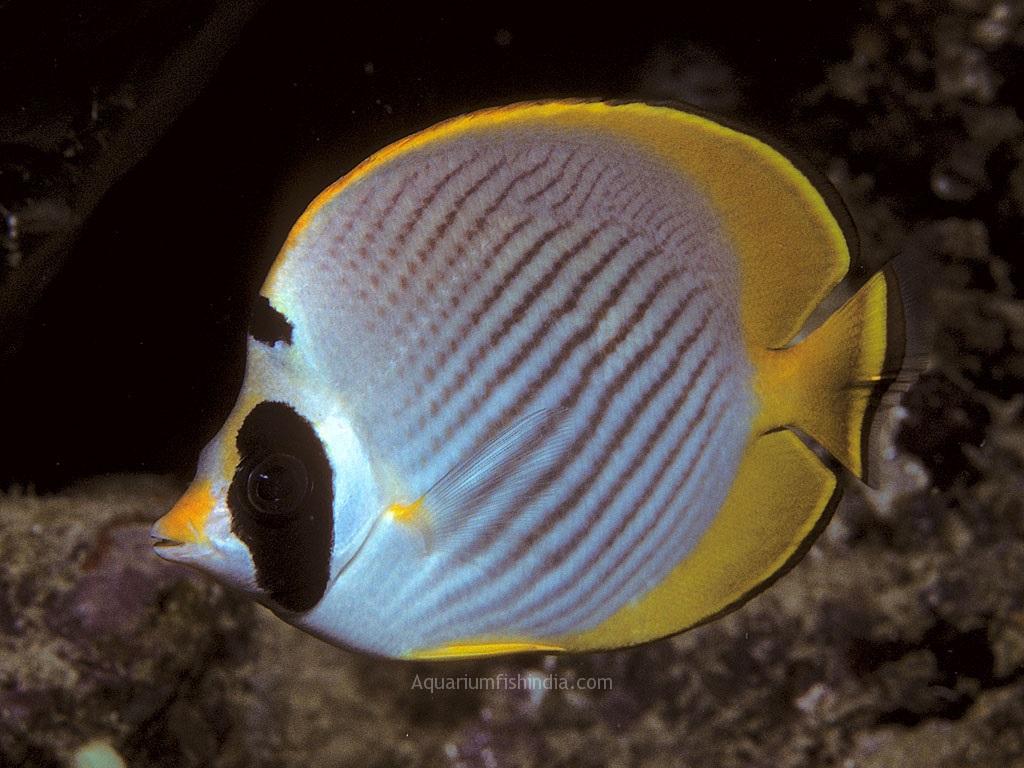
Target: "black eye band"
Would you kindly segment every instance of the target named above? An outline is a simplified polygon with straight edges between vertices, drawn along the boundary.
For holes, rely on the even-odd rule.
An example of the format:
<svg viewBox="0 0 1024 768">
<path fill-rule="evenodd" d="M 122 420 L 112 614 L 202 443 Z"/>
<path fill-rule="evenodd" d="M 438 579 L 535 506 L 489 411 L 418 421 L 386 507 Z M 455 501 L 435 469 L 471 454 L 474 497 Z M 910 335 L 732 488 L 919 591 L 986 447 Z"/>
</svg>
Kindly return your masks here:
<svg viewBox="0 0 1024 768">
<path fill-rule="evenodd" d="M 257 583 L 276 604 L 289 611 L 298 612 L 309 610 L 322 598 L 327 585 L 333 538 L 333 475 L 325 450 L 312 425 L 285 403 L 265 401 L 256 406 L 246 418 L 236 438 L 240 460 L 227 496 L 232 518 L 232 530 L 249 549 L 256 569 Z"/>
</svg>

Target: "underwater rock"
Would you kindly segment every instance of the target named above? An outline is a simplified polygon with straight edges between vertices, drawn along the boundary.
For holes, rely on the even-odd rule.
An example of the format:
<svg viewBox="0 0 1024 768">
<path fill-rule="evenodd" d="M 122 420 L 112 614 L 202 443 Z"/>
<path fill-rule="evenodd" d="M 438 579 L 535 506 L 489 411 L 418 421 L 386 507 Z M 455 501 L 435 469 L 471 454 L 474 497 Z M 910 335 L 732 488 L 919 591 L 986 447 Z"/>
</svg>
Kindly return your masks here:
<svg viewBox="0 0 1024 768">
<path fill-rule="evenodd" d="M 150 551 L 148 527 L 171 504 L 181 488 L 168 479 L 113 477 L 86 483 L 59 496 L 45 497 L 14 490 L 0 497 L 0 551 L 5 552 L 0 572 L 0 765 L 37 766 L 66 763 L 83 742 L 103 736 L 133 758 L 158 745 L 173 754 L 183 735 L 175 733 L 167 714 L 175 710 L 206 711 L 224 698 L 220 694 L 195 702 L 210 675 L 243 655 L 252 609 L 211 584 L 196 579 L 184 569 L 167 567 Z M 194 762 L 158 759 L 141 764 L 206 765 L 210 748 Z M 212 730 L 205 722 L 186 736 Z"/>
</svg>

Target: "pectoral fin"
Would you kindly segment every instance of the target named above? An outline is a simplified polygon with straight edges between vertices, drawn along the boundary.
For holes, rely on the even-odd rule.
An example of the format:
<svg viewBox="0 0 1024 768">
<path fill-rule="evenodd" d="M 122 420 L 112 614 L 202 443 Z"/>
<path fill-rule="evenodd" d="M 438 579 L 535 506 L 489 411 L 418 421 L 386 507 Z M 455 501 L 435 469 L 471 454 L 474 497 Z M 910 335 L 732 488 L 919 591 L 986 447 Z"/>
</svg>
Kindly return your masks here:
<svg viewBox="0 0 1024 768">
<path fill-rule="evenodd" d="M 456 545 L 482 534 L 504 514 L 528 513 L 533 506 L 530 490 L 545 474 L 555 469 L 572 437 L 571 424 L 564 409 L 543 409 L 527 415 L 507 428 L 447 473 L 421 497 L 409 504 L 394 504 L 388 510 L 395 519 L 419 530 L 423 535 L 428 551 L 440 546 Z"/>
</svg>

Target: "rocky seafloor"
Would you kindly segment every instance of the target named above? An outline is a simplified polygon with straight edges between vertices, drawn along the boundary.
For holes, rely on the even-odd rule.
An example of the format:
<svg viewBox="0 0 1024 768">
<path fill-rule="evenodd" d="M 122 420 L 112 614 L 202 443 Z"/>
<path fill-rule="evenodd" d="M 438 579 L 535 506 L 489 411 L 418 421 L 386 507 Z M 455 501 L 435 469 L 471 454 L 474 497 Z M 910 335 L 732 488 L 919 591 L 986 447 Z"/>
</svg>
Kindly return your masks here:
<svg viewBox="0 0 1024 768">
<path fill-rule="evenodd" d="M 104 476 L 47 496 L 12 487 L 0 500 L 0 765 L 35 767 L 72 765 L 185 766 L 654 766 L 898 768 L 1024 767 L 1024 299 L 1024 132 L 1014 79 L 1024 73 L 1024 7 L 1021 3 L 963 0 L 946 4 L 883 0 L 818 86 L 802 94 L 787 131 L 821 136 L 811 161 L 825 169 L 852 211 L 866 258 L 877 263 L 900 253 L 934 276 L 930 303 L 935 325 L 931 368 L 907 393 L 894 430 L 895 448 L 881 492 L 852 485 L 830 526 L 801 563 L 767 591 L 727 617 L 677 637 L 631 650 L 587 656 L 527 657 L 448 664 L 386 662 L 355 655 L 315 640 L 208 580 L 158 560 L 148 549 L 148 527 L 182 492 L 180 480 L 154 475 Z M 418 681 L 442 677 L 493 680 L 518 674 L 572 681 L 608 676 L 610 690 L 426 690 Z M 910 173 L 927 181 L 913 196 L 899 182 Z M 718 79 L 700 81 L 714 92 Z"/>
</svg>

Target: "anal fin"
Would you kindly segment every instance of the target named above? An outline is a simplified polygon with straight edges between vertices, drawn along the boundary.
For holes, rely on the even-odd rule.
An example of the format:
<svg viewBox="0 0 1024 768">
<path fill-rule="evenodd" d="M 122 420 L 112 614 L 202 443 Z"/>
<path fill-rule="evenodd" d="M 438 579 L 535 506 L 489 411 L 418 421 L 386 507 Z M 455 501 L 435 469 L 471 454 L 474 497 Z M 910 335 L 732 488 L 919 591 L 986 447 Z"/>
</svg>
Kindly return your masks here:
<svg viewBox="0 0 1024 768">
<path fill-rule="evenodd" d="M 460 642 L 436 648 L 414 651 L 406 656 L 411 660 L 443 660 L 473 658 L 479 658 L 516 653 L 540 652 L 555 653 L 567 650 L 557 645 L 527 641 L 506 640 L 500 641 Z"/>
<path fill-rule="evenodd" d="M 733 485 L 722 507 L 694 550 L 657 587 L 625 606 L 595 628 L 584 633 L 549 639 L 572 650 L 597 650 L 637 644 L 682 631 L 712 619 L 746 602 L 794 565 L 827 519 L 837 496 L 837 478 L 792 431 L 782 430 L 751 438 Z"/>
</svg>

